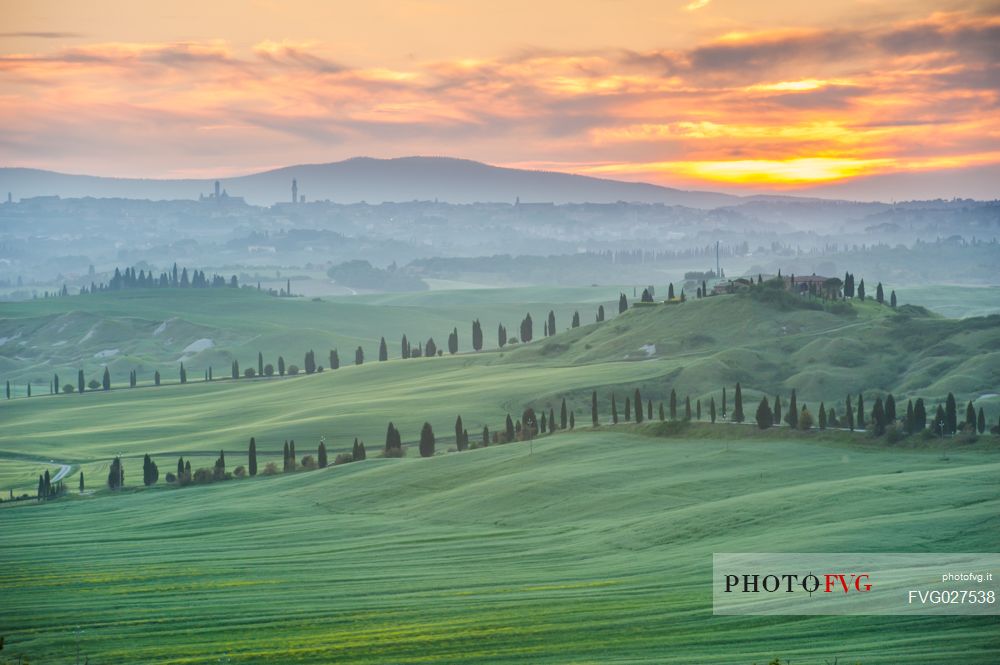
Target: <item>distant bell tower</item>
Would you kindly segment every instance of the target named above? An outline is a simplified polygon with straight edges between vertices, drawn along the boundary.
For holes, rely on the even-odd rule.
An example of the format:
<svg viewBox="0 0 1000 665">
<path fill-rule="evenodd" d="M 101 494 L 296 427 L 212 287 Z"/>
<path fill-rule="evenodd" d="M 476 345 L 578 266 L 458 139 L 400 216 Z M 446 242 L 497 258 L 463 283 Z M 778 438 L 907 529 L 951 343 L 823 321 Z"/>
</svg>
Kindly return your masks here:
<svg viewBox="0 0 1000 665">
<path fill-rule="evenodd" d="M 220 183 L 217 179 L 214 184 L 214 196 L 217 200 L 218 199 L 220 198 Z"/>
<path fill-rule="evenodd" d="M 298 195 L 298 191 L 297 180 L 293 178 L 292 185 L 292 203 L 294 204 L 299 201 Z"/>
</svg>

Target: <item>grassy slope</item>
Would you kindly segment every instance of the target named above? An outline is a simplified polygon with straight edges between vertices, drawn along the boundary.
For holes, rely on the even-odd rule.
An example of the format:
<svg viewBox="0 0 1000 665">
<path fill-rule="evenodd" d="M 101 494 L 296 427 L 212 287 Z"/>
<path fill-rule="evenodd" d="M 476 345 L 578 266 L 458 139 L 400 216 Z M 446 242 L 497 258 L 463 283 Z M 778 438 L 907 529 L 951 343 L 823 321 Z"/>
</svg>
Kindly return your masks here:
<svg viewBox="0 0 1000 665">
<path fill-rule="evenodd" d="M 613 430 L 568 434 L 518 444 L 423 459 L 377 460 L 313 472 L 178 490 L 164 488 L 0 510 L 0 587 L 8 654 L 29 653 L 32 662 L 67 661 L 74 650 L 74 629 L 81 628 L 83 653 L 98 663 L 167 662 L 257 662 L 268 656 L 281 662 L 424 663 L 469 662 L 510 663 L 763 663 L 778 655 L 800 664 L 832 662 L 894 663 L 995 663 L 998 618 L 810 617 L 712 617 L 708 583 L 713 551 L 986 551 L 995 549 L 1000 510 L 995 483 L 1000 467 L 993 451 L 979 447 L 947 454 L 787 439 L 745 441 L 647 438 Z"/>
<path fill-rule="evenodd" d="M 0 369 L 0 378 L 14 380 L 21 395 L 28 378 L 37 383 L 35 393 L 46 392 L 54 371 L 60 374 L 61 383 L 75 383 L 77 370 L 82 367 L 89 378 L 100 378 L 104 363 L 110 367 L 115 382 L 126 382 L 129 370 L 137 367 L 141 381 L 151 381 L 154 369 L 173 381 L 185 347 L 202 338 L 212 339 L 215 348 L 185 357 L 192 378 L 200 376 L 210 364 L 217 376 L 228 376 L 233 357 L 244 367 L 257 367 L 257 351 L 263 352 L 267 362 L 276 364 L 279 353 L 289 363 L 301 366 L 305 350 L 315 349 L 318 364 L 328 365 L 328 350 L 337 347 L 343 364 L 353 362 L 355 348 L 361 345 L 369 359 L 377 358 L 379 338 L 385 335 L 390 357 L 399 357 L 401 336 L 406 333 L 413 344 L 433 336 L 439 348 L 446 348 L 448 333 L 457 326 L 461 350 L 471 350 L 471 320 L 481 319 L 486 348 L 495 347 L 497 324 L 503 322 L 514 337 L 525 312 L 531 312 L 541 330 L 543 317 L 553 308 L 560 328 L 568 328 L 573 311 L 579 310 L 583 321 L 593 321 L 598 305 L 617 302 L 618 289 L 604 288 L 559 290 L 535 288 L 441 292 L 335 298 L 319 301 L 299 298 L 283 299 L 265 296 L 253 290 L 151 290 L 0 304 Z M 99 352 L 118 349 L 110 358 L 95 357 Z"/>
<path fill-rule="evenodd" d="M 805 310 L 779 310 L 743 298 L 719 297 L 680 305 L 634 309 L 601 325 L 590 324 L 507 352 L 343 366 L 339 371 L 293 378 L 202 384 L 194 364 L 189 385 L 0 401 L 5 426 L 0 432 L 0 457 L 79 463 L 93 481 L 103 477 L 109 456 L 153 454 L 163 467 L 172 465 L 177 454 L 210 456 L 220 449 L 241 457 L 251 435 L 257 438 L 260 449 L 276 456 L 284 439 L 295 439 L 301 452 L 314 448 L 321 435 L 333 451 L 349 449 L 355 435 L 379 447 L 390 419 L 402 428 L 404 437 L 412 441 L 426 419 L 443 435 L 451 432 L 455 416 L 461 414 L 472 437 L 478 437 L 483 425 L 498 429 L 507 413 L 517 416 L 526 405 L 557 411 L 564 395 L 582 423 L 589 422 L 590 390 L 599 389 L 602 420 L 609 420 L 608 392 L 616 390 L 622 417 L 625 396 L 639 386 L 645 399 L 665 400 L 671 389 L 706 401 L 712 395 L 721 404 L 721 386 L 731 386 L 742 380 L 748 415 L 764 390 L 770 396 L 796 389 L 801 403 L 833 402 L 840 413 L 843 395 L 865 389 L 871 405 L 877 392 L 892 391 L 900 398 L 922 396 L 933 405 L 950 391 L 985 408 L 991 425 L 997 418 L 996 378 L 1000 373 L 1000 316 L 956 321 L 917 313 L 908 317 L 871 302 L 857 306 L 855 317 Z M 214 316 L 225 325 L 246 313 L 219 311 L 218 298 L 201 300 L 199 294 L 187 302 L 187 319 L 204 326 Z M 0 490 L 32 491 L 42 464 L 4 469 Z M 448 294 L 419 294 L 417 304 L 396 307 L 424 320 Z M 296 311 L 329 304 L 270 299 L 267 305 Z M 376 306 L 350 305 L 359 310 L 392 310 L 381 296 Z M 482 308 L 484 295 L 465 297 Z M 649 357 L 640 347 L 654 344 L 655 352 Z M 134 459 L 126 470 L 138 469 Z"/>
</svg>

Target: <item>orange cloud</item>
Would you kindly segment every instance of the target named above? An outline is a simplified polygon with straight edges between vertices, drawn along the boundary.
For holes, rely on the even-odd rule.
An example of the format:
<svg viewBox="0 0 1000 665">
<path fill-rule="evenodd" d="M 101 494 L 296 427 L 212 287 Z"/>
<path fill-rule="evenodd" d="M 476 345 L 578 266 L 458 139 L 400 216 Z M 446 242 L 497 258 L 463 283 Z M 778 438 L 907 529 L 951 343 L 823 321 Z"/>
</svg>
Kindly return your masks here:
<svg viewBox="0 0 1000 665">
<path fill-rule="evenodd" d="M 0 54 L 0 121 L 5 126 L 4 152 L 10 163 L 116 175 L 211 171 L 215 164 L 230 171 L 283 163 L 324 161 L 357 155 L 452 154 L 508 164 L 551 164 L 566 170 L 662 182 L 729 184 L 741 187 L 798 187 L 880 174 L 1000 164 L 1000 65 L 996 57 L 1000 17 L 989 14 L 935 14 L 920 19 L 860 27 L 733 30 L 687 48 L 642 52 L 610 48 L 573 52 L 529 50 L 505 57 L 475 55 L 397 65 L 354 67 L 342 60 L 334 46 L 319 41 L 259 40 L 241 49 L 226 41 L 110 42 L 43 51 Z"/>
</svg>

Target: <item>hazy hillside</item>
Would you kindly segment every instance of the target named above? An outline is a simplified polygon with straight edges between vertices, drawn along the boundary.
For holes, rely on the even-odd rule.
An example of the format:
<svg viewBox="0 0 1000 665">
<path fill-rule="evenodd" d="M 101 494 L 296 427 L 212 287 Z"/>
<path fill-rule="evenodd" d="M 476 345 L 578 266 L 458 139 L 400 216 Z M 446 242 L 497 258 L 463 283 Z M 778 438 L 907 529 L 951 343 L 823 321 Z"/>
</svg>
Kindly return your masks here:
<svg viewBox="0 0 1000 665">
<path fill-rule="evenodd" d="M 518 197 L 524 202 L 584 202 L 599 203 L 621 201 L 671 204 L 702 208 L 711 208 L 738 202 L 740 197 L 710 192 L 686 191 L 642 183 L 632 183 L 561 173 L 501 168 L 469 160 L 438 157 L 406 157 L 393 159 L 356 158 L 334 163 L 291 166 L 270 171 L 222 180 L 222 185 L 230 196 L 244 197 L 249 204 L 266 205 L 291 200 L 291 181 L 297 178 L 299 195 L 306 195 L 307 201 L 329 199 L 336 202 L 370 202 L 424 200 L 436 199 L 456 203 L 497 201 L 512 202 Z M 165 199 L 194 199 L 213 190 L 214 180 L 166 180 L 111 178 L 64 174 L 32 169 L 2 168 L 0 172 L 0 192 L 11 192 L 15 199 L 46 195 Z"/>
</svg>

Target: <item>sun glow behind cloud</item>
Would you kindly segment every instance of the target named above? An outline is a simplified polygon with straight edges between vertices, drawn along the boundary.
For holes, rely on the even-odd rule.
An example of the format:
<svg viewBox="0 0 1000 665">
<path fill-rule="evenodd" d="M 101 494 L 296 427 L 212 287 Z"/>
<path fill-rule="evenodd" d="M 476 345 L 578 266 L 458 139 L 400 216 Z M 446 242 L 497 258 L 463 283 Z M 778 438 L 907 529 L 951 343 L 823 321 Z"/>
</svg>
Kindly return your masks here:
<svg viewBox="0 0 1000 665">
<path fill-rule="evenodd" d="M 505 54 L 469 52 L 457 57 L 352 64 L 337 45 L 320 39 L 257 39 L 241 46 L 225 39 L 90 42 L 77 37 L 15 50 L 0 49 L 0 120 L 6 129 L 2 148 L 8 164 L 113 175 L 168 176 L 193 172 L 220 175 L 284 163 L 327 161 L 358 155 L 449 154 L 509 165 L 538 164 L 569 171 L 674 184 L 717 184 L 749 189 L 799 188 L 872 176 L 1000 165 L 1000 71 L 995 44 L 1000 43 L 1000 17 L 990 12 L 928 13 L 922 18 L 854 25 L 769 29 L 727 24 L 712 37 L 686 47 L 638 50 L 605 47 L 567 51 L 523 48 Z M 695 2 L 674 11 L 686 16 L 709 3 Z"/>
</svg>

